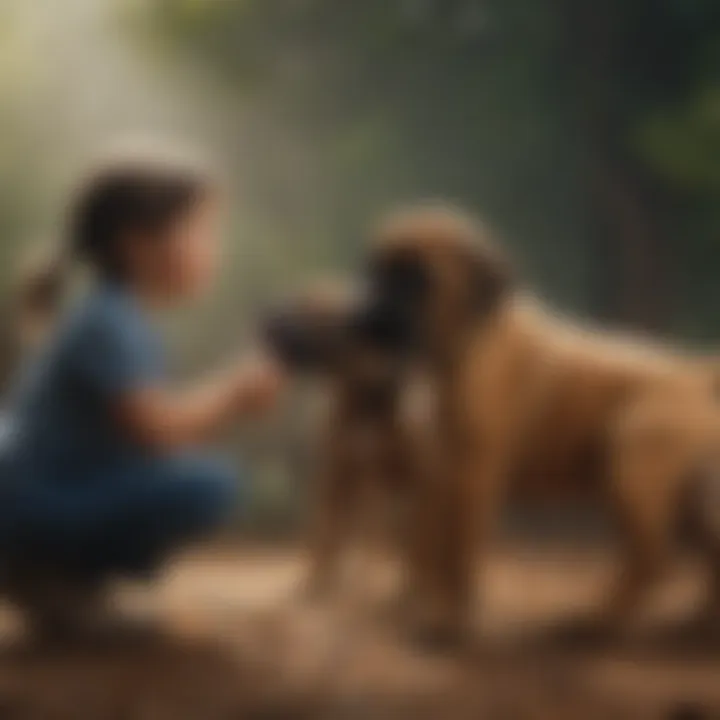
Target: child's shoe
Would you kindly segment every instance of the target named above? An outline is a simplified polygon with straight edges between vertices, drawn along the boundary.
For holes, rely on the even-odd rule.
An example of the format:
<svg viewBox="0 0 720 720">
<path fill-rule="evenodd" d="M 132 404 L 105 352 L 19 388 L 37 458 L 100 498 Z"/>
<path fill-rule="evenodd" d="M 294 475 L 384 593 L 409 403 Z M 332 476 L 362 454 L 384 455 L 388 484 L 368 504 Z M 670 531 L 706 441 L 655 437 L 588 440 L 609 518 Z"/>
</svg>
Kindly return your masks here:
<svg viewBox="0 0 720 720">
<path fill-rule="evenodd" d="M 44 644 L 70 644 L 90 642 L 125 642 L 149 638 L 156 631 L 152 621 L 137 620 L 122 615 L 113 603 L 107 582 L 98 580 L 90 581 L 73 580 L 54 573 L 25 570 L 6 572 L 0 589 L 23 614 L 27 631 L 34 641 Z"/>
</svg>

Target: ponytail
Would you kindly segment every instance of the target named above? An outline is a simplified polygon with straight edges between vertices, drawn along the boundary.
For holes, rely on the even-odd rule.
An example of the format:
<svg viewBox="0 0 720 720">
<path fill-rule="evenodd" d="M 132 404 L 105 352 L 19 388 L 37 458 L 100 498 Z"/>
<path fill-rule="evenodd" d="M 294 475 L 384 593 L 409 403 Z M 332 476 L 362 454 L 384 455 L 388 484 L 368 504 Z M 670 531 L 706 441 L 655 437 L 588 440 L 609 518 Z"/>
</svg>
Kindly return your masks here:
<svg viewBox="0 0 720 720">
<path fill-rule="evenodd" d="M 0 310 L 0 393 L 4 391 L 25 354 L 37 346 L 54 322 L 61 308 L 67 283 L 68 267 L 68 256 L 59 248 L 44 249 L 39 252 L 35 249 L 23 257 L 11 280 L 5 299 Z"/>
<path fill-rule="evenodd" d="M 96 275 L 106 279 L 123 280 L 124 271 L 121 244 L 129 234 L 160 235 L 167 226 L 194 203 L 215 189 L 215 180 L 206 169 L 178 158 L 128 156 L 103 165 L 95 170 L 77 190 L 70 203 L 66 220 L 66 236 L 63 243 L 39 253 L 35 251 L 26 256 L 11 283 L 8 297 L 0 309 L 0 386 L 4 384 L 8 374 L 27 350 L 34 348 L 54 322 L 63 302 L 69 274 L 76 262 L 86 263 Z"/>
<path fill-rule="evenodd" d="M 70 257 L 61 246 L 38 250 L 25 258 L 11 286 L 10 306 L 19 346 L 23 348 L 34 345 L 53 322 L 61 307 L 65 294 L 70 268 Z"/>
</svg>

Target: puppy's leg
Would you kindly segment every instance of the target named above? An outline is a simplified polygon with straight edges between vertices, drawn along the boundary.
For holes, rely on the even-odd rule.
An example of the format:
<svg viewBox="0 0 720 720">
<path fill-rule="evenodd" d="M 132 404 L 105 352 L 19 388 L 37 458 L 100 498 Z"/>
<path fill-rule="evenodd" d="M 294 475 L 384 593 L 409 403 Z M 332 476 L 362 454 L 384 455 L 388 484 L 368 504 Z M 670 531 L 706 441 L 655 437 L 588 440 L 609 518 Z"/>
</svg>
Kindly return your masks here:
<svg viewBox="0 0 720 720">
<path fill-rule="evenodd" d="M 433 545 L 436 540 L 430 515 L 433 505 L 428 496 L 430 491 L 426 478 L 418 474 L 415 478 L 417 484 L 410 491 L 401 530 L 402 569 L 402 583 L 400 591 L 400 609 L 410 609 L 414 606 L 421 605 L 432 590 L 432 570 L 435 565 L 433 561 Z"/>
<path fill-rule="evenodd" d="M 474 449 L 458 460 L 458 474 L 459 492 L 451 501 L 455 503 L 455 511 L 446 514 L 446 518 L 456 518 L 447 530 L 452 545 L 447 559 L 451 626 L 459 632 L 467 632 L 472 622 L 472 613 L 478 580 L 483 581 L 478 576 L 484 569 L 490 541 L 498 520 L 504 495 L 506 476 L 502 455 L 483 454 Z"/>
<path fill-rule="evenodd" d="M 446 520 L 449 513 L 446 504 L 447 499 L 444 492 L 439 492 L 437 485 L 444 477 L 425 472 L 414 477 L 420 481 L 413 490 L 403 528 L 404 538 L 403 574 L 399 606 L 404 618 L 409 620 L 421 639 L 437 633 L 436 627 L 449 612 L 440 610 L 449 605 L 447 598 L 448 586 L 446 563 L 450 548 L 446 530 L 451 525 Z"/>
<path fill-rule="evenodd" d="M 339 454 L 331 451 L 326 465 L 319 474 L 314 518 L 311 525 L 310 551 L 310 568 L 303 592 L 311 599 L 320 599 L 329 595 L 335 590 L 338 582 L 342 557 L 349 537 L 349 531 L 352 524 L 354 487 L 355 479 L 352 474 L 352 470 Z"/>
<path fill-rule="evenodd" d="M 399 479 L 407 500 L 402 531 L 403 565 L 402 592 L 399 605 L 404 618 L 409 619 L 415 635 L 421 644 L 435 647 L 457 636 L 458 632 L 450 628 L 455 622 L 457 613 L 450 609 L 453 603 L 450 596 L 454 585 L 450 568 L 457 568 L 456 556 L 463 554 L 454 535 L 458 519 L 457 510 L 458 503 L 452 498 L 445 444 L 441 440 L 435 409 L 430 405 L 419 412 L 415 406 L 405 412 L 403 428 L 393 441 L 392 475 Z"/>
<path fill-rule="evenodd" d="M 436 498 L 430 493 L 436 492 L 435 485 L 438 479 L 435 443 L 428 433 L 401 428 L 391 439 L 392 452 L 389 458 L 388 472 L 394 479 L 401 511 L 398 544 L 400 549 L 401 581 L 399 607 L 404 616 L 412 615 L 415 609 L 426 601 L 433 590 L 432 570 L 435 566 L 433 555 L 437 537 L 433 524 Z"/>
</svg>

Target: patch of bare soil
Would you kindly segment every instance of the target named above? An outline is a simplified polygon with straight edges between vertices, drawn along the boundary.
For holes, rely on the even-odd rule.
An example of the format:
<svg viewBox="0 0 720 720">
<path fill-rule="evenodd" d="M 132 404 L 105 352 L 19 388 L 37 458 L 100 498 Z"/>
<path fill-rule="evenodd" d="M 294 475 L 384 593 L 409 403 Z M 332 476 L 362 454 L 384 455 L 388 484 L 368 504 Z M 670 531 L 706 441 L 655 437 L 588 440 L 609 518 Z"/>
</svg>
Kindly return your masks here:
<svg viewBox="0 0 720 720">
<path fill-rule="evenodd" d="M 361 590 L 332 605 L 314 606 L 298 601 L 297 585 L 302 572 L 301 560 L 289 553 L 268 552 L 222 554 L 184 559 L 149 596 L 123 590 L 118 599 L 130 609 L 151 609 L 160 617 L 164 631 L 152 639 L 95 647 L 33 648 L 23 643 L 10 610 L 1 617 L 8 641 L 0 653 L 0 720 L 162 720 L 307 719 L 472 720 L 617 720 L 720 718 L 720 645 L 705 635 L 671 632 L 698 599 L 698 582 L 691 568 L 681 569 L 656 600 L 651 626 L 634 639 L 589 645 L 560 643 L 542 632 L 555 621 L 588 608 L 600 597 L 610 567 L 601 554 L 585 553 L 575 555 L 498 553 L 489 570 L 484 595 L 483 619 L 476 641 L 457 655 L 420 653 L 378 598 L 385 579 L 363 580 Z"/>
</svg>

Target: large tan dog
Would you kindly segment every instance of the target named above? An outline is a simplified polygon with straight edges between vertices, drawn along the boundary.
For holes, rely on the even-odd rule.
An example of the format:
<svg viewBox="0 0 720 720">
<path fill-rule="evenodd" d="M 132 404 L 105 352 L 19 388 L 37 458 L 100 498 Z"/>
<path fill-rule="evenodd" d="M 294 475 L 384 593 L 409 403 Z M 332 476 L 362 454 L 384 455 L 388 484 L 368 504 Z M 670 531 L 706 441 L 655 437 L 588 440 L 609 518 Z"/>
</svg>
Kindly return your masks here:
<svg viewBox="0 0 720 720">
<path fill-rule="evenodd" d="M 623 568 L 602 616 L 618 620 L 635 607 L 663 568 L 680 510 L 690 502 L 691 480 L 709 458 L 719 437 L 715 402 L 716 370 L 710 362 L 630 337 L 597 332 L 557 317 L 516 284 L 509 264 L 479 226 L 462 213 L 437 205 L 401 211 L 380 227 L 371 254 L 368 281 L 371 298 L 358 312 L 359 324 L 390 351 L 413 351 L 417 362 L 423 363 L 436 388 L 443 475 L 432 501 L 434 522 L 426 529 L 433 537 L 435 577 L 433 604 L 424 623 L 445 636 L 458 637 L 469 617 L 477 559 L 510 491 L 536 500 L 591 493 L 607 502 L 621 531 Z M 712 600 L 720 610 L 720 554 L 712 546 L 716 593 Z"/>
<path fill-rule="evenodd" d="M 317 452 L 317 476 L 311 505 L 310 572 L 306 588 L 312 598 L 327 596 L 339 588 L 341 572 L 350 549 L 368 550 L 371 544 L 400 556 L 405 576 L 404 591 L 407 598 L 420 583 L 416 576 L 423 571 L 418 553 L 423 547 L 423 537 L 410 535 L 427 524 L 413 514 L 424 511 L 431 505 L 424 499 L 432 442 L 422 418 L 408 402 L 406 359 L 400 354 L 390 353 L 363 339 L 351 322 L 355 296 L 348 283 L 333 280 L 318 282 L 270 315 L 266 321 L 265 335 L 271 350 L 291 371 L 317 379 L 327 400 Z M 373 567 L 366 565 L 359 569 L 365 574 Z M 365 585 L 371 578 L 362 576 Z"/>
</svg>

